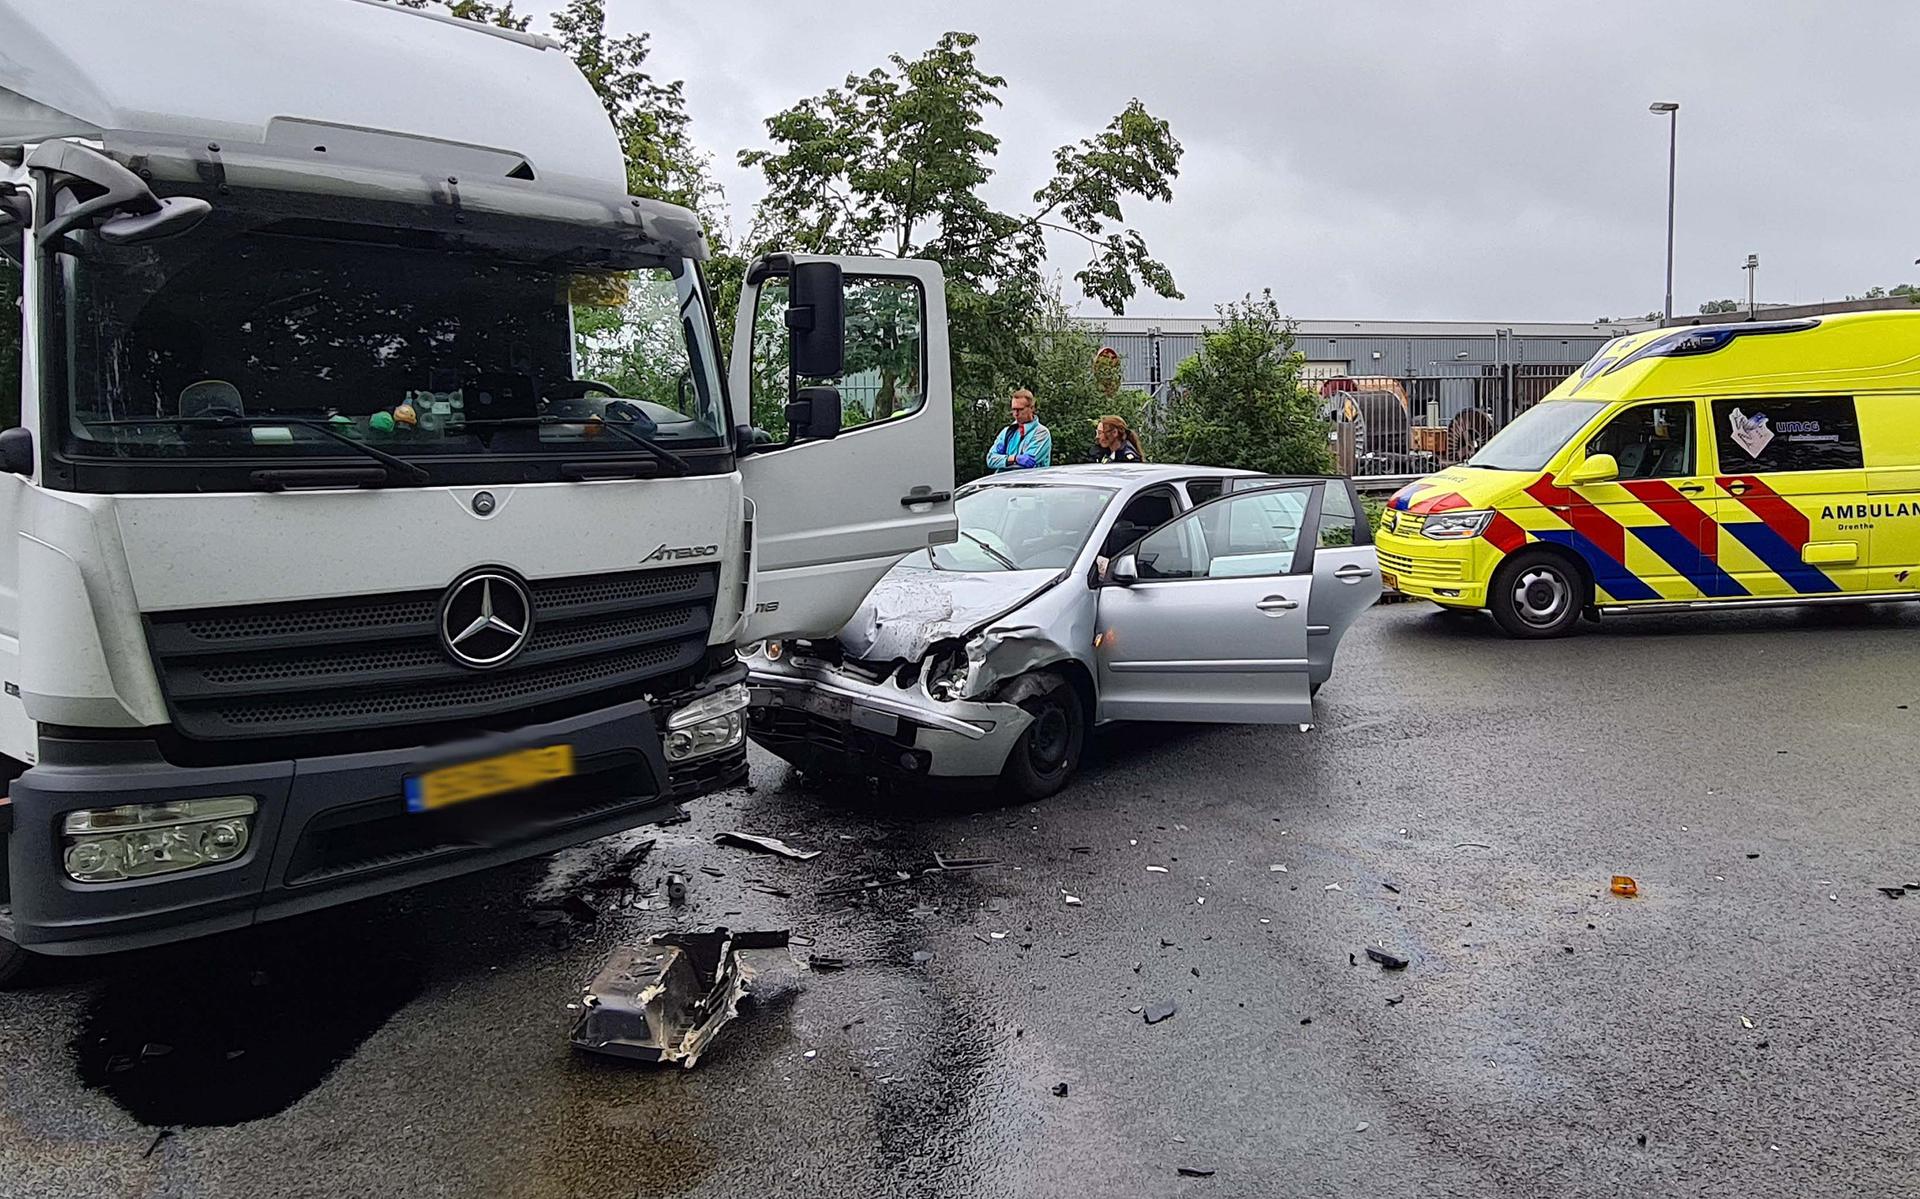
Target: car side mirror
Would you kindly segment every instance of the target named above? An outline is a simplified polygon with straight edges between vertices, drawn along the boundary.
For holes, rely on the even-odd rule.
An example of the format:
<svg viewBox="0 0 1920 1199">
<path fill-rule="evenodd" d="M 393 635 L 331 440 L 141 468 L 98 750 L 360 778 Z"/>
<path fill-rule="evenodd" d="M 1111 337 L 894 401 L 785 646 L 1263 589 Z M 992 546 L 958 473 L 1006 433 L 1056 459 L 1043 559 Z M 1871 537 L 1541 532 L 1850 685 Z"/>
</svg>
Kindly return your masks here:
<svg viewBox="0 0 1920 1199">
<path fill-rule="evenodd" d="M 789 334 L 789 349 L 792 373 L 795 377 L 818 378 L 836 378 L 842 373 L 844 361 L 844 285 L 840 265 L 832 262 L 803 262 L 793 265 L 789 283 L 790 299 L 785 321 Z"/>
<path fill-rule="evenodd" d="M 799 389 L 792 402 L 786 406 L 785 413 L 790 442 L 833 439 L 840 433 L 842 407 L 840 395 L 835 387 L 819 386 Z"/>
<path fill-rule="evenodd" d="M 1110 565 L 1107 578 L 1111 583 L 1124 587 L 1131 586 L 1140 580 L 1136 556 L 1132 553 L 1127 553 L 1114 560 Z"/>
<path fill-rule="evenodd" d="M 1609 482 L 1619 478 L 1619 467 L 1616 458 L 1610 454 L 1602 453 L 1590 456 L 1567 473 L 1561 486 L 1573 486 Z"/>
<path fill-rule="evenodd" d="M 26 429 L 17 427 L 0 431 L 0 471 L 31 477 L 34 467 L 34 451 L 32 434 Z"/>
</svg>

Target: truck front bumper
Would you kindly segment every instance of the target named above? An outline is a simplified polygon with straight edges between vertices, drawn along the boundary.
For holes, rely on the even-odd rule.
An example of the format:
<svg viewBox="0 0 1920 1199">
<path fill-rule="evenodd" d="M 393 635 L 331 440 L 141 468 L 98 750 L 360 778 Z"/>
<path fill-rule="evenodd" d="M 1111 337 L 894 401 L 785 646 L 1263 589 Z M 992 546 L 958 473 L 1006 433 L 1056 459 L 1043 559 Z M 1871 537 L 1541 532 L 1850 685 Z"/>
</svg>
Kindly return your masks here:
<svg viewBox="0 0 1920 1199">
<path fill-rule="evenodd" d="M 892 777 L 997 777 L 1032 718 L 1018 704 L 974 701 L 939 701 L 928 697 L 918 683 L 904 688 L 889 682 L 871 683 L 826 666 L 755 665 L 748 670 L 751 699 L 747 734 L 756 743 L 802 769 Z"/>
<path fill-rule="evenodd" d="M 43 739 L 41 761 L 10 785 L 11 829 L 6 842 L 12 904 L 0 936 L 43 954 L 83 954 L 114 951 L 186 939 L 373 896 L 562 849 L 572 844 L 679 815 L 675 802 L 745 781 L 745 744 L 668 769 L 649 705 L 641 700 L 456 746 L 386 750 L 193 768 L 166 762 L 151 742 Z M 65 869 L 65 816 L 77 810 L 232 796 L 248 796 L 258 803 L 245 853 L 231 861 L 148 877 L 101 883 L 77 883 Z M 570 744 L 576 774 L 532 788 L 418 813 L 407 810 L 405 779 L 426 769 L 517 749 Z"/>
</svg>

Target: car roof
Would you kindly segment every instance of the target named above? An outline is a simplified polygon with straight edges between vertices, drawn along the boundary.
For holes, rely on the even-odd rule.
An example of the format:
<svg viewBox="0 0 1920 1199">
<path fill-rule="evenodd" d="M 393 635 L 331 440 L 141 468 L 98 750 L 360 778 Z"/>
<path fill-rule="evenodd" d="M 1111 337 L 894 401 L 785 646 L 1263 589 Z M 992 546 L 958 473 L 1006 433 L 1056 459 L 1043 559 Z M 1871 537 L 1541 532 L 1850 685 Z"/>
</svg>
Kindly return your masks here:
<svg viewBox="0 0 1920 1199">
<path fill-rule="evenodd" d="M 1250 476 L 1260 473 L 1251 470 L 1177 464 L 1141 463 L 1116 464 L 1072 465 L 1004 472 L 974 481 L 979 483 L 998 482 L 1050 485 L 1091 484 L 1129 489 L 1152 484 L 1192 478 Z"/>
</svg>

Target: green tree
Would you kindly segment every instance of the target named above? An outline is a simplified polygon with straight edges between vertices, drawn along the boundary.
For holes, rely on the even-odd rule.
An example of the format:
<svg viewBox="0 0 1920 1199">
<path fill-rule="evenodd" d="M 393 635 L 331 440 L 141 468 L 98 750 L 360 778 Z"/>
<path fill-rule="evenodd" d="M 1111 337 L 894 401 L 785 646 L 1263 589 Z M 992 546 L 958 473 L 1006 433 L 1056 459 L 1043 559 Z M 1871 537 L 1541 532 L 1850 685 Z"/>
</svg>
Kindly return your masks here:
<svg viewBox="0 0 1920 1199">
<path fill-rule="evenodd" d="M 1731 299 L 1718 299 L 1705 302 L 1700 305 L 1698 310 L 1700 314 L 1705 315 L 1727 314 L 1739 312 L 1742 306 L 1735 300 Z"/>
<path fill-rule="evenodd" d="M 17 303 L 21 295 L 22 281 L 20 269 L 10 258 L 0 255 L 0 429 L 18 426 L 21 420 L 21 352 L 22 314 Z"/>
<path fill-rule="evenodd" d="M 1176 369 L 1174 393 L 1162 441 L 1167 459 L 1201 465 L 1245 468 L 1273 474 L 1328 474 L 1333 468 L 1328 426 L 1321 413 L 1319 397 L 1300 380 L 1303 357 L 1295 348 L 1292 322 L 1281 314 L 1269 291 L 1219 307 L 1220 324 L 1203 336 L 1199 351 Z"/>
<path fill-rule="evenodd" d="M 1169 270 L 1149 254 L 1144 238 L 1124 224 L 1123 200 L 1168 200 L 1182 150 L 1168 127 L 1135 99 L 1097 134 L 1056 150 L 1052 173 L 1023 212 L 1001 211 L 983 197 L 1001 141 L 985 127 L 988 111 L 999 106 L 1007 80 L 982 69 L 975 55 L 976 35 L 955 32 L 914 60 L 895 54 L 888 63 L 784 110 L 765 121 L 771 148 L 741 151 L 741 165 L 760 168 L 767 185 L 746 241 L 753 252 L 771 250 L 929 258 L 940 263 L 948 278 L 948 316 L 956 399 L 956 463 L 964 479 L 981 471 L 971 439 L 1014 386 L 1034 386 L 1041 339 L 1029 336 L 1052 291 L 1045 275 L 1047 231 L 1070 233 L 1088 245 L 1088 259 L 1074 276 L 1089 297 L 1117 312 L 1144 287 L 1167 298 L 1181 298 Z"/>
</svg>

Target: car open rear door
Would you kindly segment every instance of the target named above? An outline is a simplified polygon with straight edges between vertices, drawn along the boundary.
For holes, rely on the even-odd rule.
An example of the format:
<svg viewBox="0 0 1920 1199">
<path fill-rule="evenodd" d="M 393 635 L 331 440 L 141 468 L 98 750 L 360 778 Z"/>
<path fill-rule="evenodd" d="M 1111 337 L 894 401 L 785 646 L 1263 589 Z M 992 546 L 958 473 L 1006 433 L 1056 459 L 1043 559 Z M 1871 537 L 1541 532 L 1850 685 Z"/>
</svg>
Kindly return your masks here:
<svg viewBox="0 0 1920 1199">
<path fill-rule="evenodd" d="M 1307 627 L 1313 687 L 1317 688 L 1331 676 L 1334 652 L 1348 627 L 1378 600 L 1381 592 L 1377 553 L 1372 543 L 1371 524 L 1352 480 L 1333 476 L 1323 481 L 1310 606 L 1314 617 Z M 1243 476 L 1225 480 L 1229 493 L 1307 480 L 1299 477 Z"/>
<path fill-rule="evenodd" d="M 1234 492 L 1197 507 L 1150 533 L 1109 564 L 1100 589 L 1096 644 L 1101 718 L 1216 722 L 1311 723 L 1308 629 L 1323 482 L 1315 480 Z"/>
<path fill-rule="evenodd" d="M 763 439 L 739 460 L 753 524 L 749 611 L 738 640 L 829 636 L 841 628 L 880 577 L 907 552 L 954 541 L 952 402 L 943 276 L 937 264 L 918 260 L 774 255 L 750 267 L 741 296 L 729 378 L 737 425 L 751 425 Z M 838 375 L 789 379 L 790 284 L 797 266 L 833 262 L 843 270 L 845 355 Z M 842 421 L 836 436 L 790 441 L 786 418 L 791 386 L 830 385 L 838 390 Z M 812 317 L 802 312 L 793 318 L 802 326 Z"/>
</svg>

